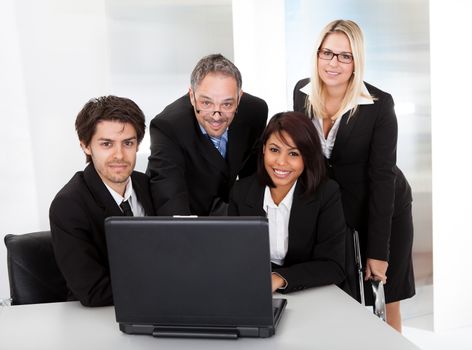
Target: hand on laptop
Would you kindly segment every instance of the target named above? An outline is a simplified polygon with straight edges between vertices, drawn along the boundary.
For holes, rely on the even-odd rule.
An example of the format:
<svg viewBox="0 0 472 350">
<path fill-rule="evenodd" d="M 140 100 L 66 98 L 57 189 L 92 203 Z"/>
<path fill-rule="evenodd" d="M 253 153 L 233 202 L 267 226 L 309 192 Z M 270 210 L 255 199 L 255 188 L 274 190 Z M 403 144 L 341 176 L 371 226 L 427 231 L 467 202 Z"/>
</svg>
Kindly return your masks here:
<svg viewBox="0 0 472 350">
<path fill-rule="evenodd" d="M 272 292 L 274 292 L 279 289 L 283 289 L 286 288 L 287 284 L 287 281 L 277 273 L 272 273 Z"/>
</svg>

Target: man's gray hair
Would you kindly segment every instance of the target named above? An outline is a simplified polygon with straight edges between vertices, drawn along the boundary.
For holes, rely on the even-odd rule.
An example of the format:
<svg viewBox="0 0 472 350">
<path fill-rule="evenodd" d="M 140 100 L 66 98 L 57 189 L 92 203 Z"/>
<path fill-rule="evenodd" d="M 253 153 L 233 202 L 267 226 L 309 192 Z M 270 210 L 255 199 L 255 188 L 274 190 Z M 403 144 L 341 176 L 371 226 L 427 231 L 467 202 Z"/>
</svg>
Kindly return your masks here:
<svg viewBox="0 0 472 350">
<path fill-rule="evenodd" d="M 204 57 L 199 61 L 193 70 L 191 76 L 191 87 L 194 92 L 197 87 L 206 76 L 210 73 L 217 73 L 232 77 L 236 80 L 238 91 L 240 91 L 242 86 L 242 79 L 241 74 L 238 68 L 229 60 L 220 54 L 213 54 Z"/>
</svg>

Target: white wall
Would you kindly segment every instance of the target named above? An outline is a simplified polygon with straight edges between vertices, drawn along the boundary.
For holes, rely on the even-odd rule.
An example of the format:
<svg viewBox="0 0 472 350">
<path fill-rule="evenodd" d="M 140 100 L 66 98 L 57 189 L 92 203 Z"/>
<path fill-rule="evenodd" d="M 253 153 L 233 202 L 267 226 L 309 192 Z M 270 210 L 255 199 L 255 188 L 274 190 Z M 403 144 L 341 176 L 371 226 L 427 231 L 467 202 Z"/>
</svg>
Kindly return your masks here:
<svg viewBox="0 0 472 350">
<path fill-rule="evenodd" d="M 57 191 L 84 163 L 74 131 L 75 116 L 83 104 L 91 97 L 108 92 L 108 58 L 106 42 L 106 24 L 104 14 L 104 1 L 90 0 L 65 3 L 60 0 L 35 1 L 31 0 L 2 1 L 0 10 L 2 58 L 0 69 L 2 73 L 0 84 L 2 91 L 2 115 L 3 135 L 1 142 L 7 158 L 2 163 L 2 194 L 6 194 L 9 203 L 2 202 L 1 213 L 7 213 L 0 222 L 0 232 L 19 233 L 49 229 L 48 212 L 50 202 Z M 0 297 L 8 295 L 6 273 L 2 273 L 0 283 Z M 2 243 L 0 250 L 0 265 L 5 272 L 5 249 Z"/>
<path fill-rule="evenodd" d="M 204 56 L 213 53 L 220 53 L 233 60 L 231 0 L 107 0 L 108 41 L 110 56 L 110 75 L 113 94 L 130 97 L 140 106 L 146 117 L 147 123 L 167 105 L 187 92 L 190 84 L 190 74 L 197 61 Z M 146 134 L 139 151 L 136 169 L 143 171 L 146 169 L 149 152 L 149 134 Z"/>
<path fill-rule="evenodd" d="M 15 233 L 19 231 L 26 231 L 39 226 L 39 217 L 37 211 L 37 195 L 35 183 L 35 174 L 33 162 L 31 134 L 26 103 L 25 87 L 21 61 L 15 4 L 14 0 L 4 0 L 0 8 L 0 46 L 2 50 L 0 57 L 0 81 L 1 111 L 0 118 L 3 132 L 0 138 L 0 171 L 1 175 L 0 186 L 0 192 L 4 199 L 0 205 L 1 218 L 0 223 L 0 236 L 6 233 Z M 6 252 L 2 241 L 0 245 L 0 298 L 8 296 L 8 288 L 6 264 Z M 28 217 L 27 221 L 22 216 Z"/>
<path fill-rule="evenodd" d="M 34 146 L 33 153 L 33 164 L 35 171 L 35 183 L 38 193 L 38 209 L 40 229 L 49 228 L 48 211 L 50 202 L 57 191 L 59 183 L 65 184 L 75 171 L 83 167 L 84 159 L 80 150 L 74 128 L 74 122 L 78 111 L 90 97 L 105 94 L 109 91 L 109 74 L 107 38 L 104 1 L 89 0 L 77 2 L 66 2 L 59 0 L 38 1 L 17 1 L 18 27 L 24 76 L 29 125 L 32 131 L 31 140 Z"/>
<path fill-rule="evenodd" d="M 191 69 L 203 55 L 220 52 L 233 60 L 231 4 L 230 0 L 45 0 L 0 0 L 0 104 L 2 128 L 0 169 L 1 173 L 0 190 L 7 200 L 1 203 L 0 238 L 5 233 L 22 233 L 49 229 L 48 211 L 51 200 L 76 171 L 83 169 L 85 163 L 74 128 L 76 115 L 89 98 L 110 94 L 132 98 L 143 110 L 148 122 L 168 104 L 188 91 Z M 6 266 L 6 253 L 4 245 L 0 242 L 0 299 L 9 296 Z M 145 171 L 149 150 L 149 140 L 147 134 L 138 156 L 137 169 Z"/>
<path fill-rule="evenodd" d="M 432 125 L 433 185 L 433 236 L 434 270 L 434 328 L 439 331 L 472 325 L 472 301 L 471 294 L 472 286 L 471 269 L 472 233 L 471 216 L 472 206 L 469 201 L 472 197 L 471 172 L 471 155 L 472 147 L 471 138 L 472 122 L 470 109 L 472 72 L 469 59 L 472 55 L 470 17 L 470 2 L 466 0 L 439 0 L 430 2 L 431 44 Z"/>
<path fill-rule="evenodd" d="M 285 0 L 238 0 L 233 2 L 233 30 L 235 63 L 241 71 L 243 78 L 243 90 L 262 98 L 266 101 L 269 107 L 269 117 L 278 112 L 288 110 L 289 106 L 286 97 L 286 67 L 285 44 Z"/>
</svg>

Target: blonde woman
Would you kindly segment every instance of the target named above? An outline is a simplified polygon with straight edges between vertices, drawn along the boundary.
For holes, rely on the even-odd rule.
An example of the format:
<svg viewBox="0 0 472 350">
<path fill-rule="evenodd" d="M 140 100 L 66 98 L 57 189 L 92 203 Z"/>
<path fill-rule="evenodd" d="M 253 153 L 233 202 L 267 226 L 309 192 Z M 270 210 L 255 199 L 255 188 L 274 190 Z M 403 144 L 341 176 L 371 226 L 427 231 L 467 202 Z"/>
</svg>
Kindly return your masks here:
<svg viewBox="0 0 472 350">
<path fill-rule="evenodd" d="M 386 283 L 387 322 L 401 333 L 400 300 L 412 297 L 415 293 L 413 269 L 411 255 L 413 239 L 413 229 L 411 207 L 412 196 L 410 187 L 402 172 L 396 167 L 397 123 L 392 96 L 363 81 L 364 71 L 364 43 L 361 29 L 355 22 L 348 20 L 337 20 L 328 24 L 322 31 L 316 45 L 311 79 L 303 79 L 296 84 L 294 91 L 294 110 L 306 113 L 312 120 L 320 136 L 323 153 L 327 164 L 328 176 L 337 181 L 340 186 L 343 205 L 347 225 L 358 230 L 360 236 L 361 250 L 364 261 L 366 279 L 371 278 L 380 279 Z M 372 298 L 367 295 L 367 301 Z"/>
</svg>

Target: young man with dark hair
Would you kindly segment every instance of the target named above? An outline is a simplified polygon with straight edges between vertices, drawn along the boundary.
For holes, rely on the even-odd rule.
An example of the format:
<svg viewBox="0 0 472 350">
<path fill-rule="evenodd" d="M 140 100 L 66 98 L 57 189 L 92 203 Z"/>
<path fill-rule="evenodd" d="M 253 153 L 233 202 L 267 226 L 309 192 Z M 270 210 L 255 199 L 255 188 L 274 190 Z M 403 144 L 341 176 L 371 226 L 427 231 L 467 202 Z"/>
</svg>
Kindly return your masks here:
<svg viewBox="0 0 472 350">
<path fill-rule="evenodd" d="M 138 147 L 143 138 L 145 130 L 145 117 L 140 108 L 130 99 L 113 96 L 106 96 L 90 100 L 78 114 L 75 125 L 81 147 L 85 154 L 87 165 L 84 171 L 77 172 L 55 197 L 50 208 L 50 224 L 54 251 L 59 268 L 64 276 L 69 290 L 68 300 L 79 300 L 84 306 L 101 306 L 113 304 L 104 227 L 105 218 L 111 216 L 133 216 L 155 215 L 149 189 L 149 179 L 145 174 L 134 171 Z"/>
</svg>

